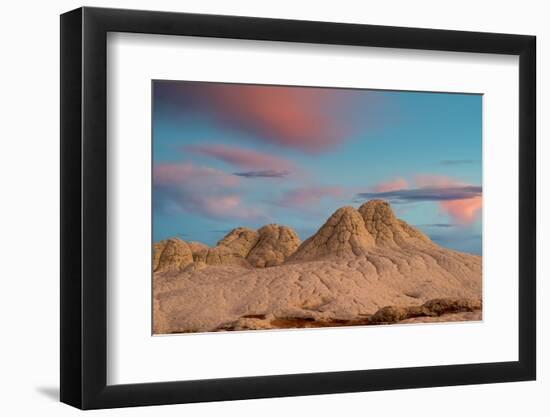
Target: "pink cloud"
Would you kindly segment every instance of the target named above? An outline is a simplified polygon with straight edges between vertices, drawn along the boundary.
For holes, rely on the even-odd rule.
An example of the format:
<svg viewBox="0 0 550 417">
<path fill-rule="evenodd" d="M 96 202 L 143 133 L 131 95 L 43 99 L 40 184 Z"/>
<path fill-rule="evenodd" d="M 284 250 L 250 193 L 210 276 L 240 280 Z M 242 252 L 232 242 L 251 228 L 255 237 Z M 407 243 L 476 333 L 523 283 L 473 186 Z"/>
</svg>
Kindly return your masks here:
<svg viewBox="0 0 550 417">
<path fill-rule="evenodd" d="M 209 167 L 197 166 L 191 163 L 168 163 L 155 165 L 153 172 L 153 180 L 155 184 L 162 185 L 179 185 L 192 182 L 201 181 L 210 185 L 218 185 L 232 187 L 239 185 L 239 178 L 219 170 Z"/>
<path fill-rule="evenodd" d="M 291 190 L 284 194 L 280 202 L 281 205 L 289 207 L 304 207 L 308 208 L 313 205 L 317 204 L 321 199 L 329 197 L 339 197 L 343 194 L 343 190 L 339 187 L 311 187 L 309 188 L 303 188 Z"/>
<path fill-rule="evenodd" d="M 240 197 L 235 195 L 228 195 L 220 198 L 207 200 L 204 205 L 210 212 L 215 213 L 222 213 L 228 211 L 234 210 L 234 209 L 238 208 L 241 203 Z"/>
<path fill-rule="evenodd" d="M 482 208 L 482 196 L 479 196 L 468 199 L 456 200 L 442 201 L 439 206 L 460 224 L 470 224 L 475 221 Z"/>
<path fill-rule="evenodd" d="M 471 198 L 451 200 L 441 201 L 439 204 L 440 208 L 449 215 L 457 222 L 464 225 L 473 223 L 476 219 L 482 208 L 482 196 L 476 196 Z M 416 182 L 419 187 L 430 188 L 435 188 L 458 187 L 472 185 L 454 179 L 450 177 L 442 175 L 423 174 L 416 177 Z"/>
<path fill-rule="evenodd" d="M 286 86 L 183 82 L 179 83 L 156 82 L 154 94 L 157 102 L 168 104 L 166 111 L 173 117 L 183 120 L 192 115 L 198 115 L 216 129 L 232 131 L 249 140 L 258 141 L 314 154 L 332 149 L 355 133 L 378 127 L 389 122 L 388 114 L 394 120 L 398 110 L 393 107 L 392 100 L 379 93 L 351 89 Z"/>
<path fill-rule="evenodd" d="M 154 204 L 160 209 L 171 211 L 184 211 L 204 215 L 213 218 L 251 220 L 265 218 L 260 211 L 248 207 L 243 203 L 242 198 L 238 193 L 240 181 L 238 177 L 213 168 L 195 165 L 191 163 L 156 164 L 153 171 L 154 193 Z"/>
<path fill-rule="evenodd" d="M 263 214 L 258 210 L 245 207 L 242 202 L 241 197 L 237 195 L 225 195 L 219 196 L 194 194 L 190 199 L 181 201 L 183 207 L 190 211 L 208 216 L 214 218 L 227 218 L 247 220 L 255 220 L 264 218 Z"/>
<path fill-rule="evenodd" d="M 439 204 L 441 209 L 453 218 L 457 222 L 460 224 L 470 224 L 475 221 L 482 208 L 482 196 L 476 196 L 471 198 L 451 200 L 441 201 Z M 458 187 L 472 185 L 454 179 L 450 177 L 442 175 L 423 174 L 416 177 L 416 182 L 419 187 L 430 188 L 435 188 Z"/>
<path fill-rule="evenodd" d="M 292 164 L 288 160 L 275 156 L 252 150 L 235 147 L 231 147 L 219 144 L 214 145 L 199 145 L 186 147 L 186 150 L 211 157 L 236 166 L 247 169 L 274 170 L 287 170 L 292 169 Z"/>
<path fill-rule="evenodd" d="M 262 212 L 254 208 L 247 207 L 243 202 L 241 196 L 237 194 L 224 194 L 223 190 L 202 189 L 181 185 L 179 186 L 160 186 L 155 189 L 155 202 L 159 208 L 171 212 L 189 212 L 217 219 L 259 220 L 267 218 Z"/>
<path fill-rule="evenodd" d="M 333 89 L 247 85 L 218 85 L 202 91 L 206 93 L 220 121 L 228 126 L 247 131 L 260 139 L 279 145 L 313 153 L 325 150 L 343 141 L 355 125 L 365 123 L 365 110 L 360 118 L 353 114 L 354 94 Z"/>
<path fill-rule="evenodd" d="M 373 188 L 377 192 L 385 192 L 399 190 L 408 188 L 408 183 L 405 179 L 401 178 L 397 178 L 397 179 L 386 182 L 380 183 Z"/>
<path fill-rule="evenodd" d="M 476 220 L 482 209 L 482 204 L 481 187 L 466 183 L 444 175 L 425 174 L 421 174 L 414 177 L 414 184 L 416 187 L 411 188 L 406 180 L 401 178 L 379 184 L 374 187 L 375 193 L 362 193 L 361 196 L 372 198 L 378 193 L 382 193 L 381 198 L 385 198 L 409 201 L 432 201 L 437 203 L 442 211 L 447 214 L 455 221 L 459 224 L 467 225 L 472 223 Z"/>
<path fill-rule="evenodd" d="M 238 121 L 245 119 L 246 123 L 253 123 L 263 134 L 268 140 L 281 145 L 298 148 L 308 151 L 317 151 L 342 140 L 343 133 L 341 127 L 332 123 L 326 113 L 325 107 L 331 103 L 332 97 L 322 90 L 281 88 L 265 86 L 242 86 L 238 89 L 230 88 L 220 89 L 217 101 L 227 114 Z"/>
</svg>

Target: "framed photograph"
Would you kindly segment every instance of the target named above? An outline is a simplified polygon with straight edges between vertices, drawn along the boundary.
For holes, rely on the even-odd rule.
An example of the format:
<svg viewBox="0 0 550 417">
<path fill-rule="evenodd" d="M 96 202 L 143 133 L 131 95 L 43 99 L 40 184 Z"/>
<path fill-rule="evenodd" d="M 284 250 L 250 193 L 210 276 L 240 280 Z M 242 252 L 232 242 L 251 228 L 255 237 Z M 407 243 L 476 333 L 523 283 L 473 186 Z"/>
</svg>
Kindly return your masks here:
<svg viewBox="0 0 550 417">
<path fill-rule="evenodd" d="M 182 403 L 533 380 L 536 376 L 536 336 L 535 37 L 531 36 L 85 7 L 61 15 L 61 401 L 82 409 Z"/>
</svg>

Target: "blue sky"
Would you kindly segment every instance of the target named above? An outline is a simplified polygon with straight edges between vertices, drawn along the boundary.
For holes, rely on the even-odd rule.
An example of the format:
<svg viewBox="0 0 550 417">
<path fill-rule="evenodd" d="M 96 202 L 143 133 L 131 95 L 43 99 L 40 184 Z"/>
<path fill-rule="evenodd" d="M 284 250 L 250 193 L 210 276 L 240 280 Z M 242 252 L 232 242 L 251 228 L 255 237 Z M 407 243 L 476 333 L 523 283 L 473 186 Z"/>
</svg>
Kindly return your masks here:
<svg viewBox="0 0 550 417">
<path fill-rule="evenodd" d="M 358 206 L 371 198 L 383 198 L 389 201 L 399 217 L 418 227 L 438 243 L 455 249 L 481 254 L 482 95 L 291 87 L 167 81 L 154 81 L 153 136 L 153 237 L 155 241 L 176 236 L 213 245 L 235 226 L 258 228 L 267 223 L 285 224 L 295 229 L 303 240 L 314 233 L 337 208 L 347 205 Z"/>
</svg>

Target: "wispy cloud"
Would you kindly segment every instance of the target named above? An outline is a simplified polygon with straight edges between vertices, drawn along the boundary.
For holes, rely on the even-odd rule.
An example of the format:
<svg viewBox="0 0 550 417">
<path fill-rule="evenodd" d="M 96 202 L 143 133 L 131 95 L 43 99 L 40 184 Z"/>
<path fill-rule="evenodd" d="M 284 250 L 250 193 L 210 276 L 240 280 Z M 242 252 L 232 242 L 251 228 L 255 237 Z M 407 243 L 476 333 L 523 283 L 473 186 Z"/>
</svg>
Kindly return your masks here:
<svg viewBox="0 0 550 417">
<path fill-rule="evenodd" d="M 290 171 L 265 170 L 261 171 L 256 171 L 240 172 L 236 172 L 232 174 L 240 177 L 251 178 L 282 178 L 290 174 Z"/>
<path fill-rule="evenodd" d="M 331 109 L 343 103 L 341 99 L 330 90 L 297 88 L 285 88 L 270 86 L 241 86 L 237 88 L 228 86 L 218 89 L 213 98 L 218 108 L 222 111 L 226 121 L 250 131 L 274 143 L 307 151 L 316 152 L 341 141 L 345 134 L 345 128 L 331 116 Z"/>
<path fill-rule="evenodd" d="M 255 209 L 247 207 L 243 202 L 238 187 L 240 178 L 209 167 L 197 166 L 190 163 L 180 164 L 159 164 L 155 166 L 153 171 L 154 201 L 155 209 L 163 211 L 180 211 L 198 214 L 217 219 L 259 219 L 263 217 L 262 213 Z"/>
<path fill-rule="evenodd" d="M 381 94 L 355 90 L 278 86 L 211 83 L 167 83 L 157 82 L 155 86 L 155 101 L 161 105 L 166 105 L 181 112 L 189 110 L 211 118 L 213 123 L 221 127 L 245 133 L 249 139 L 265 142 L 310 153 L 318 153 L 329 149 L 342 142 L 352 133 L 377 122 L 380 117 L 371 117 L 370 113 L 377 111 L 385 100 Z M 357 112 L 357 100 L 362 102 L 361 113 Z"/>
<path fill-rule="evenodd" d="M 207 145 L 200 145 L 188 146 L 184 148 L 186 151 L 210 157 L 241 168 L 255 170 L 289 170 L 293 167 L 291 162 L 283 158 L 253 150 L 219 144 L 211 144 Z"/>
<path fill-rule="evenodd" d="M 225 193 L 219 190 L 217 193 L 206 192 L 184 186 L 176 187 L 155 187 L 155 204 L 158 210 L 165 211 L 180 211 L 199 215 L 215 219 L 230 220 L 230 219 L 247 220 L 258 220 L 266 218 L 261 211 L 247 206 L 243 201 L 241 196 L 237 194 Z"/>
<path fill-rule="evenodd" d="M 370 199 L 377 198 L 389 200 L 398 203 L 429 201 L 444 201 L 473 198 L 481 195 L 482 190 L 482 186 L 456 186 L 454 187 L 425 187 L 383 192 L 372 192 L 358 193 L 356 197 L 360 199 Z"/>
<path fill-rule="evenodd" d="M 477 218 L 482 206 L 482 187 L 464 183 L 443 175 L 424 174 L 415 176 L 414 187 L 401 187 L 408 185 L 407 181 L 396 180 L 374 186 L 373 191 L 358 193 L 355 197 L 355 201 L 363 201 L 367 199 L 384 199 L 397 204 L 420 202 L 435 202 L 439 204 L 440 209 L 448 214 L 459 224 L 470 224 Z"/>
<path fill-rule="evenodd" d="M 155 164 L 153 171 L 153 180 L 155 184 L 164 186 L 173 185 L 179 185 L 198 182 L 199 181 L 206 181 L 211 185 L 218 185 L 226 187 L 236 187 L 239 183 L 239 179 L 222 171 L 210 167 L 198 166 L 192 163 L 166 163 L 164 164 Z"/>
</svg>

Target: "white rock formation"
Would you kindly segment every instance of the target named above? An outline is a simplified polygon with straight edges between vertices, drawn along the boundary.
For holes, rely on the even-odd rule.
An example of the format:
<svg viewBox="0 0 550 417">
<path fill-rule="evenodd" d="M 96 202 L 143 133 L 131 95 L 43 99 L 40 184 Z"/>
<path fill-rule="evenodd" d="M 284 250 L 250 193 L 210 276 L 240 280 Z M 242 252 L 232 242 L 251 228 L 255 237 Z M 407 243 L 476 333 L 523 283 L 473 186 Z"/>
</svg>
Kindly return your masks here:
<svg viewBox="0 0 550 417">
<path fill-rule="evenodd" d="M 315 234 L 300 245 L 295 232 L 284 226 L 268 225 L 256 232 L 249 229 L 235 229 L 215 247 L 201 251 L 191 263 L 182 245 L 171 243 L 182 251 L 175 251 L 167 244 L 154 261 L 154 333 L 201 332 L 223 330 L 262 329 L 288 327 L 312 327 L 328 325 L 366 324 L 371 316 L 385 306 L 408 307 L 419 306 L 433 299 L 457 300 L 450 304 L 480 306 L 469 310 L 457 310 L 456 314 L 445 312 L 435 316 L 412 316 L 403 320 L 410 322 L 468 319 L 479 319 L 482 290 L 482 257 L 440 247 L 419 231 L 396 217 L 387 203 L 375 199 L 357 209 L 346 207 L 337 210 Z M 169 263 L 172 258 L 175 264 L 172 268 Z"/>
</svg>

